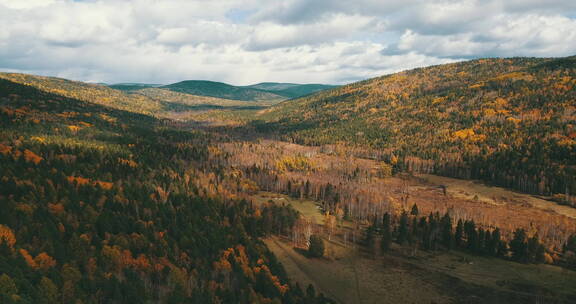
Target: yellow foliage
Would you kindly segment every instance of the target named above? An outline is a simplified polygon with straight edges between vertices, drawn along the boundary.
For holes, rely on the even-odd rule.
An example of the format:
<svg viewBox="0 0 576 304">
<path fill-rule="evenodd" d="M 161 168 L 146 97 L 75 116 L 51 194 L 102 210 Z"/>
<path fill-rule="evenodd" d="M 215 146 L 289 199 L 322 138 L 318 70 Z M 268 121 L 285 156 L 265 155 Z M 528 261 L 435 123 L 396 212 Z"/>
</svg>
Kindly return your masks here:
<svg viewBox="0 0 576 304">
<path fill-rule="evenodd" d="M 454 132 L 453 135 L 455 139 L 466 140 L 468 140 L 474 142 L 478 141 L 482 141 L 486 139 L 486 136 L 482 134 L 476 134 L 473 129 L 467 128 L 469 129 L 464 129 L 457 131 Z"/>
<path fill-rule="evenodd" d="M 560 146 L 576 146 L 576 141 L 572 139 L 566 138 L 565 138 L 561 140 L 556 143 Z"/>
<path fill-rule="evenodd" d="M 62 112 L 64 113 L 55 114 L 58 116 L 64 118 L 73 118 L 75 117 L 80 113 L 76 112 Z"/>
<path fill-rule="evenodd" d="M 133 168 L 136 168 L 138 165 L 135 161 L 126 159 L 118 158 L 118 162 L 121 164 L 123 164 Z"/>
<path fill-rule="evenodd" d="M 498 98 L 497 98 L 495 102 L 497 106 L 502 107 L 506 106 L 508 103 L 509 102 L 505 99 L 500 97 Z"/>
<path fill-rule="evenodd" d="M 103 120 L 110 123 L 116 123 L 117 119 L 104 114 L 99 114 L 99 117 Z"/>
<path fill-rule="evenodd" d="M 31 140 L 37 141 L 41 143 L 45 143 L 46 139 L 43 137 L 34 136 L 30 138 L 32 139 Z"/>
<path fill-rule="evenodd" d="M 455 131 L 453 134 L 455 138 L 462 139 L 466 139 L 475 135 L 475 132 L 471 129 L 463 129 L 461 130 Z"/>
<path fill-rule="evenodd" d="M 93 125 L 89 123 L 82 121 L 80 121 L 79 124 L 85 127 L 92 127 Z"/>
<path fill-rule="evenodd" d="M 277 170 L 281 172 L 288 171 L 310 171 L 314 169 L 313 163 L 307 158 L 302 156 L 298 156 L 292 157 L 287 156 L 277 162 L 276 165 Z"/>
<path fill-rule="evenodd" d="M 521 119 L 516 118 L 512 117 L 508 117 L 507 120 L 507 121 L 517 124 L 521 122 Z"/>
<path fill-rule="evenodd" d="M 75 133 L 79 131 L 81 128 L 81 127 L 73 125 L 69 125 L 67 126 L 69 130 Z"/>
<path fill-rule="evenodd" d="M 446 97 L 437 97 L 433 99 L 432 103 L 435 104 L 441 103 L 445 101 L 446 99 Z"/>
</svg>

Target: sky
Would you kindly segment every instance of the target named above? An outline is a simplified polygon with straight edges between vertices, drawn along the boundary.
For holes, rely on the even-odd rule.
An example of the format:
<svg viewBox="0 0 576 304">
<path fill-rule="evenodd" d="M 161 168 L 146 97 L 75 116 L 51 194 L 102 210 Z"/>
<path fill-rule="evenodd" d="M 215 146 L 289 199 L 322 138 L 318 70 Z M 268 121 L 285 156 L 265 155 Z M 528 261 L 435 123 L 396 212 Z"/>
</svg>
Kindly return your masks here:
<svg viewBox="0 0 576 304">
<path fill-rule="evenodd" d="M 26 0 L 0 0 L 0 71 L 18 72 L 60 77 L 82 81 L 111 83 L 134 82 L 166 84 L 188 79 L 202 79 L 245 85 L 267 81 L 282 82 L 342 84 L 413 68 L 476 58 L 521 56 L 556 57 L 576 55 L 576 1 L 571 0 L 326 0 Z"/>
</svg>

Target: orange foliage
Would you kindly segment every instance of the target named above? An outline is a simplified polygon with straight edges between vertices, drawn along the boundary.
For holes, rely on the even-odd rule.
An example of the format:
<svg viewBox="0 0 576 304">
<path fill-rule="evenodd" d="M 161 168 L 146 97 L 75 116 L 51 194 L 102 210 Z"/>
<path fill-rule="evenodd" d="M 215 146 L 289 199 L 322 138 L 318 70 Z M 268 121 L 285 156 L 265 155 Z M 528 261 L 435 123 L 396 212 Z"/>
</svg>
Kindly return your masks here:
<svg viewBox="0 0 576 304">
<path fill-rule="evenodd" d="M 63 214 L 65 209 L 64 208 L 63 204 L 59 203 L 49 203 L 48 205 L 48 209 L 50 213 L 57 215 L 59 215 Z"/>
<path fill-rule="evenodd" d="M 39 270 L 44 270 L 44 271 L 49 269 L 55 266 L 56 265 L 56 261 L 50 256 L 44 252 L 38 254 L 34 260 Z"/>
<path fill-rule="evenodd" d="M 99 186 L 103 189 L 108 190 L 112 189 L 113 185 L 114 184 L 110 182 L 96 181 L 95 180 L 94 184 Z"/>
<path fill-rule="evenodd" d="M 20 249 L 19 251 L 22 256 L 29 267 L 30 267 L 37 270 L 38 266 L 36 262 L 28 252 L 26 249 Z"/>
<path fill-rule="evenodd" d="M 35 164 L 41 163 L 40 162 L 44 159 L 33 152 L 27 149 L 25 149 L 24 152 L 25 161 L 32 162 Z"/>
<path fill-rule="evenodd" d="M 81 185 L 86 185 L 90 183 L 90 181 L 88 178 L 84 178 L 80 177 L 68 176 L 70 177 L 67 177 L 68 182 L 69 182 L 73 184 L 75 183 L 80 186 Z"/>
<path fill-rule="evenodd" d="M 14 245 L 16 241 L 16 238 L 12 230 L 8 227 L 0 224 L 0 243 L 5 243 L 9 246 L 7 247 L 13 248 Z"/>
<path fill-rule="evenodd" d="M 11 154 L 12 148 L 11 146 L 7 146 L 2 144 L 0 144 L 0 153 L 4 154 L 5 155 L 9 154 L 10 152 Z"/>
</svg>

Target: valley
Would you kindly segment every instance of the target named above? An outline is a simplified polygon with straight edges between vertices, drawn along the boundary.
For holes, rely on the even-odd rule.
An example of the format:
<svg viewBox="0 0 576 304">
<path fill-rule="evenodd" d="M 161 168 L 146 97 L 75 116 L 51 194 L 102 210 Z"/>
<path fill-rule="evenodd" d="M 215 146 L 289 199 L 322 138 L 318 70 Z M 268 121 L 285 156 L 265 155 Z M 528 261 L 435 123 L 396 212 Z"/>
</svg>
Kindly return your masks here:
<svg viewBox="0 0 576 304">
<path fill-rule="evenodd" d="M 262 83 L 244 87 L 206 81 L 185 81 L 169 85 L 139 84 L 97 85 L 41 76 L 0 73 L 0 191 L 3 212 L 0 216 L 0 282 L 17 287 L 1 291 L 2 300 L 29 304 L 42 297 L 53 297 L 55 302 L 82 298 L 89 303 L 159 302 L 168 303 L 570 303 L 576 300 L 576 215 L 575 68 L 574 56 L 560 59 L 521 58 L 476 60 L 401 72 L 340 87 L 314 84 Z M 322 257 L 311 257 L 312 238 L 323 244 Z"/>
</svg>

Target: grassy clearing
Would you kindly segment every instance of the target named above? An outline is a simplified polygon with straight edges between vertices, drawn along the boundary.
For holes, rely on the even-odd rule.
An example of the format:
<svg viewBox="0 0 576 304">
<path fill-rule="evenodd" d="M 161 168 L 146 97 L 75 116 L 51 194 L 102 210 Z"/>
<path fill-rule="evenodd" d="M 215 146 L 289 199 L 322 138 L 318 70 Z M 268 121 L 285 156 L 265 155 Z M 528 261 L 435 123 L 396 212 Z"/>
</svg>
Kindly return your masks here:
<svg viewBox="0 0 576 304">
<path fill-rule="evenodd" d="M 546 200 L 527 194 L 515 192 L 504 188 L 489 186 L 476 181 L 457 179 L 427 174 L 422 174 L 417 176 L 426 182 L 436 186 L 443 185 L 447 187 L 447 193 L 457 198 L 472 200 L 476 200 L 490 204 L 498 205 L 509 204 L 528 204 L 539 209 L 551 211 L 576 219 L 576 208 L 560 205 L 554 202 Z"/>
<path fill-rule="evenodd" d="M 251 197 L 254 203 L 258 204 L 262 204 L 271 200 L 278 204 L 282 204 L 282 203 L 291 205 L 305 217 L 312 220 L 316 224 L 324 224 L 324 217 L 321 212 L 319 207 L 314 201 L 308 200 L 300 200 L 292 198 L 287 195 L 269 192 L 263 192 L 263 191 Z"/>
</svg>

